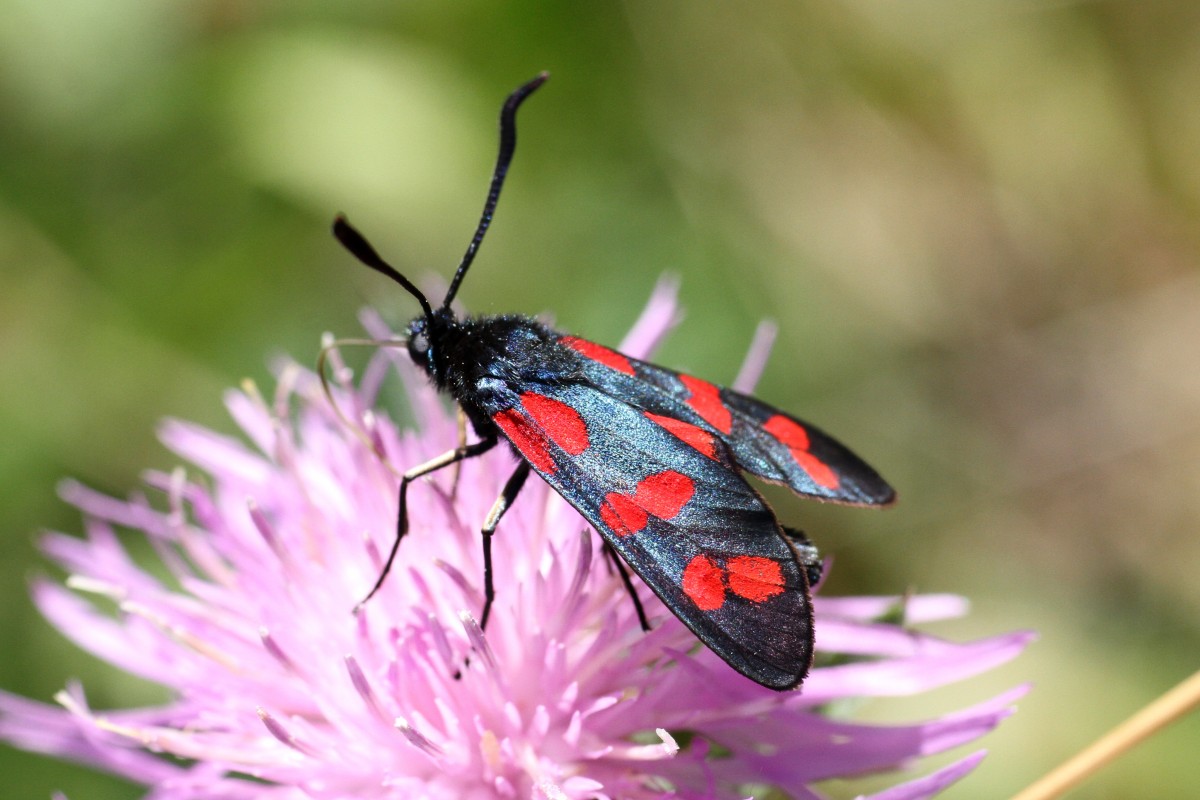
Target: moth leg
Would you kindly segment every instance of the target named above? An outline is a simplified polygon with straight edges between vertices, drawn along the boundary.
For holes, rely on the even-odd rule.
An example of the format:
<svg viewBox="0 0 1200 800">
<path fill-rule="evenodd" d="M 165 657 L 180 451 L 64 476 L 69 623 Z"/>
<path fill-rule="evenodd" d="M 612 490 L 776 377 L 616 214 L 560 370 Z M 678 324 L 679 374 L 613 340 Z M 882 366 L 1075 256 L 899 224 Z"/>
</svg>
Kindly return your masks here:
<svg viewBox="0 0 1200 800">
<path fill-rule="evenodd" d="M 467 427 L 468 419 L 465 413 L 460 407 L 457 414 L 457 442 L 459 448 L 465 447 L 467 443 Z M 462 464 L 460 459 L 454 465 L 450 495 L 451 503 L 456 499 Z"/>
<path fill-rule="evenodd" d="M 531 471 L 528 463 L 522 461 L 507 481 L 502 492 L 493 505 L 481 530 L 483 546 L 485 602 L 480 623 L 481 628 L 485 631 L 495 596 L 491 547 L 492 537 L 499 522 L 519 493 Z"/>
<path fill-rule="evenodd" d="M 389 555 L 372 589 L 354 608 L 356 613 L 373 597 L 382 586 L 394 563 L 400 543 L 408 531 L 407 494 L 409 484 L 418 478 L 463 460 L 483 454 L 496 445 L 497 439 L 494 435 L 474 443 L 460 446 L 405 472 L 401 479 L 398 492 L 398 504 L 396 532 Z"/>
<path fill-rule="evenodd" d="M 636 591 L 626 566 L 621 558 L 606 540 L 603 546 L 604 553 L 619 574 L 626 590 L 633 603 L 642 631 L 648 633 L 651 629 L 644 608 Z"/>
</svg>

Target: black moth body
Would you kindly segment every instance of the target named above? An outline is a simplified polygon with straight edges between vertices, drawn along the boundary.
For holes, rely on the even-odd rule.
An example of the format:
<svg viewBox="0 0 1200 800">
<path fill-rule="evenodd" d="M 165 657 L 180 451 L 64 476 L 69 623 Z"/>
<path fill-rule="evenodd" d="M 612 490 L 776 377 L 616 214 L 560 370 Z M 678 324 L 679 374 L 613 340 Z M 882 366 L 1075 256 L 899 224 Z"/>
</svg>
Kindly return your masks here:
<svg viewBox="0 0 1200 800">
<path fill-rule="evenodd" d="M 407 529 L 407 487 L 417 477 L 485 452 L 505 438 L 521 461 L 483 526 L 485 602 L 480 624 L 486 626 L 494 597 L 489 538 L 532 470 L 575 507 L 680 620 L 736 671 L 765 686 L 782 691 L 801 684 L 812 660 L 814 626 L 809 587 L 820 577 L 820 558 L 804 534 L 781 526 L 770 508 L 743 476 L 745 472 L 815 499 L 851 505 L 881 506 L 893 503 L 895 492 L 871 467 L 825 433 L 750 396 L 626 356 L 601 345 L 553 330 L 529 317 L 510 315 L 458 318 L 449 307 L 489 225 L 515 147 L 517 107 L 546 79 L 545 73 L 517 89 L 505 102 L 500 117 L 500 152 L 481 222 L 442 304 L 436 310 L 408 279 L 386 263 L 342 217 L 334 223 L 334 234 L 359 260 L 397 281 L 419 301 L 423 312 L 407 327 L 407 351 L 438 388 L 457 401 L 479 439 L 408 471 L 401 482 L 396 535 L 387 563 L 368 599 L 384 581 Z"/>
</svg>

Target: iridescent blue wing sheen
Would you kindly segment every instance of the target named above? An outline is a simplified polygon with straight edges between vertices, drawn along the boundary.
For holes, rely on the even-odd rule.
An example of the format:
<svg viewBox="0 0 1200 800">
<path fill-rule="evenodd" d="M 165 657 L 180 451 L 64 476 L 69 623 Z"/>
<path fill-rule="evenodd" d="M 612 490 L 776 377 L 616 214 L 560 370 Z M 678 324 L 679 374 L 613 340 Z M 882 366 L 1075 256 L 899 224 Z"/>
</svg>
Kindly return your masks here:
<svg viewBox="0 0 1200 800">
<path fill-rule="evenodd" d="M 758 477 L 789 486 L 795 492 L 819 500 L 851 505 L 884 506 L 895 501 L 895 492 L 877 472 L 845 446 L 816 427 L 745 394 L 627 356 L 578 337 L 563 336 L 559 342 L 578 353 L 585 378 L 649 412 L 694 446 L 710 447 L 709 438 L 716 438 L 720 457 L 730 459 L 737 467 Z"/>
<path fill-rule="evenodd" d="M 813 565 L 802 560 L 794 538 L 785 536 L 770 509 L 729 462 L 682 443 L 678 437 L 608 385 L 586 381 L 545 384 L 526 382 L 511 386 L 511 398 L 491 419 L 523 458 L 594 526 L 639 576 L 706 645 L 738 671 L 762 685 L 786 690 L 801 683 L 811 662 L 813 630 L 808 584 Z"/>
</svg>

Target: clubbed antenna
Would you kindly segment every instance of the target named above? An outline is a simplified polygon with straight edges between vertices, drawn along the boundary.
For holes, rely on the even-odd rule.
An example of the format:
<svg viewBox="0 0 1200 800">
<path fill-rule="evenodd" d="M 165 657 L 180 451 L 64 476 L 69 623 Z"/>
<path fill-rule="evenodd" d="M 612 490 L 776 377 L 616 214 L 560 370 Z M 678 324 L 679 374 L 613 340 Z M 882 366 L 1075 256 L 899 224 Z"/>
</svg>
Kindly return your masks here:
<svg viewBox="0 0 1200 800">
<path fill-rule="evenodd" d="M 432 323 L 433 311 L 429 302 L 416 286 L 393 267 L 384 261 L 364 237 L 354 228 L 349 223 L 344 216 L 338 215 L 333 224 L 333 234 L 346 249 L 365 265 L 387 276 L 395 281 L 416 298 L 421 305 L 424 316 Z"/>
<path fill-rule="evenodd" d="M 543 72 L 511 93 L 502 107 L 500 115 L 500 144 L 498 156 L 486 202 L 475 233 L 452 280 L 442 305 L 443 310 L 449 308 L 468 269 L 473 261 L 493 216 L 504 181 L 515 150 L 516 142 L 515 114 L 525 99 L 548 79 L 549 73 Z"/>
</svg>

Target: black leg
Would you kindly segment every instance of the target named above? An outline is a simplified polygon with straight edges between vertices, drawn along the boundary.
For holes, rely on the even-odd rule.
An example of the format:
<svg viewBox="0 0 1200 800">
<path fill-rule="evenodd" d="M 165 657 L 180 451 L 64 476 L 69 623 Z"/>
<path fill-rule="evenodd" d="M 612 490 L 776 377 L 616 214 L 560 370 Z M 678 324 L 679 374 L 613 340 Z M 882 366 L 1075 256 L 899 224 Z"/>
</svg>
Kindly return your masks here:
<svg viewBox="0 0 1200 800">
<path fill-rule="evenodd" d="M 641 603 L 624 562 L 607 541 L 603 545 L 605 554 L 620 576 L 627 592 L 633 603 L 643 632 L 649 632 L 651 629 L 643 607 Z"/>
<path fill-rule="evenodd" d="M 383 584 L 394 563 L 400 543 L 408 529 L 407 506 L 407 492 L 409 484 L 418 478 L 460 461 L 483 454 L 496 445 L 498 439 L 494 436 L 487 438 L 471 444 L 458 447 L 407 471 L 402 477 L 399 488 L 396 533 L 391 549 L 379 576 L 369 593 L 355 607 L 355 613 L 375 595 Z"/>
<path fill-rule="evenodd" d="M 530 473 L 530 465 L 526 462 L 522 461 L 506 483 L 502 492 L 495 502 L 486 519 L 482 531 L 484 566 L 484 584 L 485 602 L 480 623 L 481 629 L 485 630 L 495 596 L 493 574 L 491 546 L 492 537 L 501 518 L 514 501 Z"/>
</svg>

